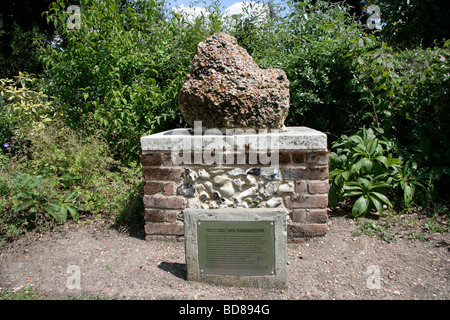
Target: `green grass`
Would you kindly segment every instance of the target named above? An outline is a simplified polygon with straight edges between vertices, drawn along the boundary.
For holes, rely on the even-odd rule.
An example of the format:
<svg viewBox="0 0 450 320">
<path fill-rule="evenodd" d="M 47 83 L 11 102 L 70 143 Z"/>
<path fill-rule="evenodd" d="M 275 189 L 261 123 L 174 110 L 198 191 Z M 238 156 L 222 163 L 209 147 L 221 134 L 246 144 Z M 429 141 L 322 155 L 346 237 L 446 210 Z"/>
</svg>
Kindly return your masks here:
<svg viewBox="0 0 450 320">
<path fill-rule="evenodd" d="M 379 216 L 374 217 L 357 219 L 360 230 L 354 233 L 353 236 L 358 236 L 364 233 L 371 236 L 376 237 L 384 241 L 389 242 L 399 237 L 417 240 L 424 239 L 438 233 L 448 232 L 449 228 L 450 220 L 449 210 L 447 205 L 438 204 L 433 207 L 428 209 L 418 208 L 397 212 L 390 210 Z"/>
<path fill-rule="evenodd" d="M 27 288 L 26 288 L 15 291 L 6 290 L 0 291 L 0 300 L 47 300 L 48 298 L 35 289 L 31 287 Z"/>
<path fill-rule="evenodd" d="M 93 296 L 82 294 L 77 296 L 69 295 L 65 295 L 58 297 L 46 295 L 41 292 L 35 288 L 31 287 L 23 288 L 19 290 L 15 291 L 7 290 L 0 291 L 0 300 L 106 300 L 106 298 L 99 296 Z"/>
</svg>

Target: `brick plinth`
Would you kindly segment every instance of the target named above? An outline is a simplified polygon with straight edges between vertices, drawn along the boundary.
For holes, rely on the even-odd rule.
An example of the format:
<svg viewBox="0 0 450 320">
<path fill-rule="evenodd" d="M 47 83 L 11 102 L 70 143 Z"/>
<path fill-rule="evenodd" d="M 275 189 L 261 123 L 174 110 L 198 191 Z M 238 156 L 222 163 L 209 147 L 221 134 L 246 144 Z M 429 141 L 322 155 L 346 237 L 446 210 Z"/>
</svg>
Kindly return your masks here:
<svg viewBox="0 0 450 320">
<path fill-rule="evenodd" d="M 248 143 L 244 149 L 239 147 L 210 150 L 202 150 L 211 146 L 211 142 L 198 141 L 184 132 L 177 136 L 177 130 L 141 138 L 144 185 L 145 229 L 148 239 L 181 239 L 184 233 L 182 213 L 185 208 L 208 209 L 231 207 L 285 207 L 289 211 L 288 224 L 288 240 L 297 241 L 303 238 L 323 235 L 327 232 L 328 180 L 328 158 L 326 135 L 311 129 L 299 127 L 291 129 L 292 135 L 288 132 L 278 136 L 277 149 L 264 152 L 249 150 Z M 182 151 L 180 146 L 193 148 Z"/>
</svg>

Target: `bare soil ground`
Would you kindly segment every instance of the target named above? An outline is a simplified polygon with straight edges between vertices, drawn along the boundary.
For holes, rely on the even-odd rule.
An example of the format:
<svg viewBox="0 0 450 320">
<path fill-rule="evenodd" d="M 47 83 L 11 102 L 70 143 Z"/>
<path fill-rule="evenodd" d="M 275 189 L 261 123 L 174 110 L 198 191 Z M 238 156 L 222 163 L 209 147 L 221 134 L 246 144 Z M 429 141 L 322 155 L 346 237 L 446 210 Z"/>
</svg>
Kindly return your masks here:
<svg viewBox="0 0 450 320">
<path fill-rule="evenodd" d="M 68 223 L 64 227 L 52 232 L 26 237 L 0 248 L 0 290 L 15 291 L 32 286 L 42 294 L 54 297 L 65 295 L 78 296 L 82 295 L 99 296 L 108 299 L 206 299 L 214 300 L 232 299 L 313 299 L 317 300 L 330 299 L 358 300 L 367 299 L 418 299 L 449 300 L 450 241 L 449 232 L 428 234 L 425 239 L 414 239 L 398 236 L 389 243 L 378 238 L 359 233 L 361 229 L 355 221 L 345 217 L 331 214 L 328 233 L 322 237 L 310 239 L 300 243 L 288 243 L 287 254 L 288 287 L 284 289 L 264 289 L 225 287 L 187 281 L 185 277 L 184 243 L 180 242 L 154 241 L 150 242 L 117 231 L 97 222 L 87 222 L 80 224 Z M 74 281 L 75 270 L 80 270 L 79 288 L 70 288 L 77 285 Z"/>
</svg>

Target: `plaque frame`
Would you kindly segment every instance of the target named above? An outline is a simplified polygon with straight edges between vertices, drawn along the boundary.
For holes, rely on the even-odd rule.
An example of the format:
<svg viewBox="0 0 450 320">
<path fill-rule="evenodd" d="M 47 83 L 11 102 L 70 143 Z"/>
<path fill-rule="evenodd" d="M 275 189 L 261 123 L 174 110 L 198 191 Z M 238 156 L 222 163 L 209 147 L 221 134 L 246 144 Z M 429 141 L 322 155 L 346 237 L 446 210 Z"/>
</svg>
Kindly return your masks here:
<svg viewBox="0 0 450 320">
<path fill-rule="evenodd" d="M 286 288 L 287 209 L 283 208 L 225 208 L 223 209 L 185 209 L 183 213 L 185 242 L 185 251 L 187 280 L 196 281 L 228 286 L 271 288 Z M 201 233 L 205 231 L 204 224 L 216 229 L 217 233 L 211 232 L 209 242 L 214 241 L 218 243 L 226 239 L 227 228 L 236 230 L 241 229 L 245 231 L 228 232 L 228 236 L 236 238 L 231 240 L 232 245 L 230 250 L 236 250 L 236 261 L 223 267 L 223 261 L 233 256 L 233 253 L 222 252 L 222 254 L 216 253 L 220 250 L 226 250 L 227 246 L 219 245 L 215 254 L 215 248 L 209 248 L 208 254 L 220 255 L 209 259 L 209 263 L 219 261 L 219 267 L 205 268 L 205 256 L 204 237 Z M 242 236 L 252 238 L 249 243 L 255 242 L 252 248 L 245 245 L 243 249 L 237 248 L 241 238 L 235 234 L 242 232 Z M 245 232 L 251 229 L 266 231 L 253 235 Z M 233 263 L 242 266 L 226 273 L 226 268 L 233 268 Z M 249 256 L 245 257 L 245 252 L 249 252 Z M 260 241 L 262 246 L 255 245 Z M 257 269 L 262 266 L 263 270 Z M 238 257 L 243 258 L 241 262 Z"/>
</svg>

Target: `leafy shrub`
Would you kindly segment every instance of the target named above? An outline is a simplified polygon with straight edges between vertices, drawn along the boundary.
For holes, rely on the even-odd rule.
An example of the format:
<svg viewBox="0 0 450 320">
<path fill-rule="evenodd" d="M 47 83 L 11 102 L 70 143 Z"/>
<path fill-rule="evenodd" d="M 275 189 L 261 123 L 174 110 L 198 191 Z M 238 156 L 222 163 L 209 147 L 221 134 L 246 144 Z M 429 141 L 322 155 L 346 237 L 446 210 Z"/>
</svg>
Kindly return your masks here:
<svg viewBox="0 0 450 320">
<path fill-rule="evenodd" d="M 0 238 L 12 239 L 26 231 L 34 229 L 40 230 L 50 228 L 69 219 L 78 220 L 81 214 L 97 214 L 120 225 L 130 223 L 139 224 L 142 217 L 142 188 L 140 167 L 126 168 L 110 156 L 107 143 L 95 137 L 80 137 L 73 131 L 55 122 L 37 131 L 32 129 L 23 131 L 25 138 L 31 143 L 25 151 L 27 157 L 14 156 L 4 164 L 0 178 Z"/>
<path fill-rule="evenodd" d="M 43 128 L 56 117 L 58 113 L 54 106 L 50 98 L 42 92 L 42 81 L 26 73 L 20 73 L 15 79 L 0 79 L 0 141 L 1 145 L 0 152 L 0 165 L 5 154 L 12 155 L 19 153 L 26 149 L 27 143 L 24 139 L 25 130 L 33 130 L 38 131 Z"/>
<path fill-rule="evenodd" d="M 448 47 L 444 48 L 403 50 L 403 52 L 396 52 L 391 48 L 383 44 L 370 53 L 364 54 L 358 57 L 359 71 L 357 77 L 364 103 L 363 108 L 366 112 L 363 117 L 369 126 L 381 128 L 386 136 L 396 141 L 400 148 L 405 150 L 406 160 L 411 160 L 417 171 L 416 175 L 422 179 L 430 179 L 434 182 L 448 180 L 450 173 L 450 155 L 448 147 L 450 104 L 448 86 L 450 67 L 449 61 L 450 51 Z M 445 185 L 441 190 L 445 191 Z"/>
<path fill-rule="evenodd" d="M 37 129 L 41 128 L 54 117 L 58 114 L 52 103 L 50 98 L 42 92 L 42 81 L 26 73 L 20 73 L 13 79 L 0 79 L 0 90 L 1 94 L 0 103 L 0 109 L 3 115 L 4 121 L 13 127 L 23 126 L 30 127 Z"/>
<path fill-rule="evenodd" d="M 81 136 L 74 131 L 57 123 L 55 123 L 38 132 L 33 132 L 28 135 L 32 145 L 30 149 L 32 161 L 26 164 L 29 171 L 46 176 L 54 188 L 63 191 L 75 190 L 81 198 L 86 211 L 94 213 L 100 213 L 113 218 L 123 209 L 124 203 L 140 182 L 141 178 L 140 166 L 134 167 L 125 167 L 112 157 L 108 144 L 98 133 L 93 136 Z"/>
<path fill-rule="evenodd" d="M 353 23 L 353 19 L 349 14 L 346 6 L 342 4 L 335 4 L 323 1 L 307 1 L 290 4 L 290 10 L 269 19 L 255 21 L 250 18 L 245 19 L 236 25 L 234 32 L 242 45 L 251 52 L 257 63 L 266 68 L 271 67 L 282 68 L 287 74 L 290 84 L 290 111 L 286 124 L 295 126 L 304 125 L 326 132 L 331 135 L 333 140 L 343 134 L 349 134 L 362 125 L 361 118 L 362 112 L 360 104 L 361 98 L 359 92 L 354 90 L 354 75 L 357 70 L 355 60 L 361 52 L 369 51 L 373 40 L 363 34 L 357 24 Z M 282 9 L 275 6 L 275 12 Z"/>
<path fill-rule="evenodd" d="M 383 213 L 383 204 L 393 206 L 386 196 L 388 188 L 393 187 L 393 179 L 395 168 L 400 164 L 400 159 L 394 158 L 389 149 L 389 144 L 384 141 L 377 138 L 372 130 L 363 128 L 361 132 L 350 137 L 342 136 L 342 140 L 334 143 L 333 147 L 338 149 L 330 154 L 330 179 L 331 183 L 330 192 L 330 201 L 331 205 L 335 205 L 340 201 L 347 197 L 359 196 L 357 200 L 352 204 L 352 216 L 356 217 L 365 215 L 370 212 L 371 208 L 375 207 L 378 212 Z"/>
<path fill-rule="evenodd" d="M 49 212 L 51 210 L 49 204 L 51 199 L 54 199 L 55 193 L 50 187 L 48 181 L 41 176 L 33 176 L 23 173 L 13 173 L 7 174 L 3 173 L 0 177 L 0 239 L 4 238 L 5 240 L 13 239 L 28 230 L 37 229 L 39 230 L 49 228 L 55 224 Z"/>
<path fill-rule="evenodd" d="M 417 168 L 416 176 L 423 182 L 431 178 L 432 184 L 438 182 L 444 192 L 448 189 L 450 157 L 448 145 L 450 105 L 448 90 L 449 74 L 450 40 L 441 48 L 436 47 L 427 49 L 417 48 L 398 51 L 380 40 L 377 33 L 371 34 L 365 26 L 358 25 L 348 13 L 348 8 L 342 4 L 332 4 L 322 1 L 302 1 L 296 3 L 286 14 L 262 21 L 246 19 L 237 24 L 234 32 L 240 41 L 252 54 L 262 67 L 279 67 L 285 70 L 290 81 L 291 106 L 287 124 L 308 126 L 328 133 L 330 145 L 342 135 L 352 135 L 364 126 L 378 129 L 388 139 L 404 150 L 402 159 L 406 165 Z"/>
<path fill-rule="evenodd" d="M 404 150 L 400 150 L 393 141 L 385 139 L 379 139 L 372 129 L 364 129 L 352 136 L 344 136 L 333 144 L 334 151 L 330 155 L 330 203 L 333 207 L 347 198 L 352 206 L 352 216 L 356 217 L 368 214 L 373 207 L 381 214 L 383 211 L 383 205 L 394 206 L 388 198 L 395 199 L 395 203 L 404 208 L 408 208 L 415 204 L 426 204 L 432 190 L 432 185 L 426 183 L 430 176 L 424 178 L 417 169 L 417 163 Z"/>
<path fill-rule="evenodd" d="M 48 21 L 54 24 L 61 38 L 61 46 L 47 47 L 44 51 L 43 60 L 46 66 L 47 92 L 57 99 L 57 105 L 61 108 L 66 124 L 74 129 L 99 129 L 114 154 L 126 163 L 138 160 L 140 152 L 140 136 L 165 129 L 172 123 L 181 126 L 181 117 L 177 105 L 178 93 L 184 80 L 199 41 L 203 40 L 209 31 L 204 29 L 206 18 L 193 24 L 189 24 L 182 15 L 174 14 L 170 17 L 163 1 L 138 1 L 131 3 L 115 0 L 100 1 L 86 0 L 79 5 L 82 11 L 80 29 L 68 30 L 66 22 L 69 15 L 66 11 L 68 4 L 64 1 L 58 1 L 52 4 L 47 14 Z"/>
</svg>

